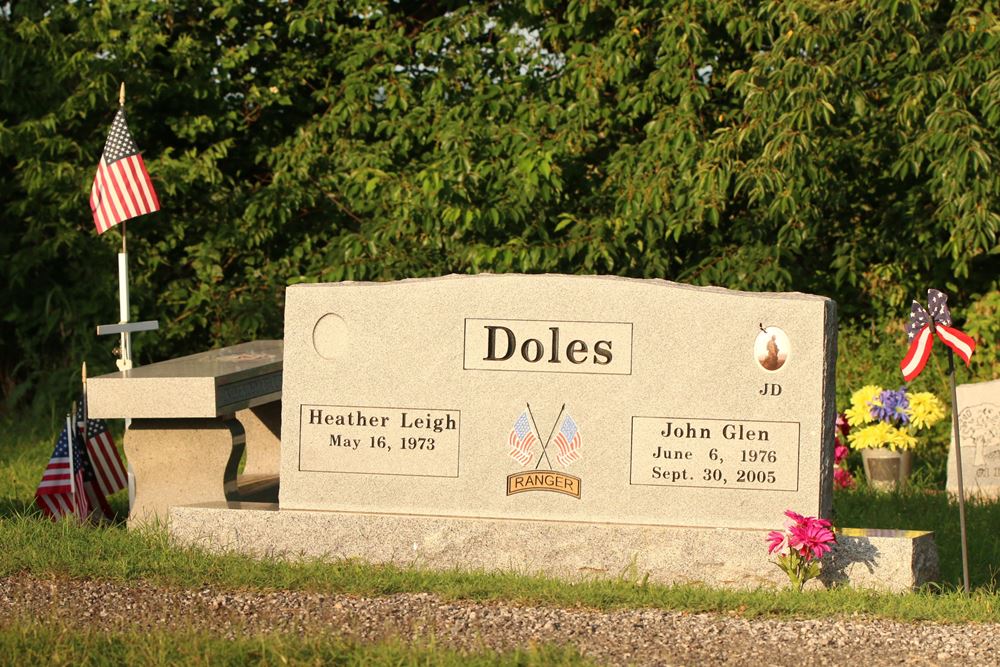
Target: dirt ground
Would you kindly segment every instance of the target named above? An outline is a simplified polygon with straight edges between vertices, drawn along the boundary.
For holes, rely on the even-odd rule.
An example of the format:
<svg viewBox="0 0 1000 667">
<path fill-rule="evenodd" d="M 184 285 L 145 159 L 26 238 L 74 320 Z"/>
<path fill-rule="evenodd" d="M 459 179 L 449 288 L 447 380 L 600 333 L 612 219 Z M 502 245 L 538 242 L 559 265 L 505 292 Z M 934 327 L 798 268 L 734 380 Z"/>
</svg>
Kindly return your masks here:
<svg viewBox="0 0 1000 667">
<path fill-rule="evenodd" d="M 1000 665 L 1000 624 L 964 624 L 906 623 L 863 617 L 848 617 L 823 620 L 747 619 L 735 614 L 697 614 L 649 609 L 605 611 L 582 608 L 567 609 L 493 602 L 445 601 L 431 594 L 405 594 L 371 598 L 289 591 L 234 591 L 205 588 L 190 590 L 163 589 L 140 581 L 132 584 L 68 579 L 39 579 L 24 575 L 0 579 L 0 625 L 28 617 L 87 618 L 90 626 L 109 630 L 198 629 L 225 636 L 265 633 L 322 633 L 366 642 L 383 638 L 434 638 L 436 644 L 471 650 L 488 648 L 500 651 L 542 643 L 569 645 L 600 663 L 615 665 L 855 665 Z"/>
</svg>

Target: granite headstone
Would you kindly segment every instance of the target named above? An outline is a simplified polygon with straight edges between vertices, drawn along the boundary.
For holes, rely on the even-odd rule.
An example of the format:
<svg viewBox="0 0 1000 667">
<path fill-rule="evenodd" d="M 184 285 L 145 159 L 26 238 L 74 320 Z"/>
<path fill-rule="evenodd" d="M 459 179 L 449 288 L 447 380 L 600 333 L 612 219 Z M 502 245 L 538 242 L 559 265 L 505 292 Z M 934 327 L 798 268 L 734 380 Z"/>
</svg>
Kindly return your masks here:
<svg viewBox="0 0 1000 667">
<path fill-rule="evenodd" d="M 776 528 L 787 508 L 809 515 L 830 514 L 834 406 L 835 305 L 830 299 L 802 294 L 762 294 L 686 286 L 656 280 L 546 275 L 479 275 L 380 283 L 305 284 L 288 287 L 286 299 L 280 509 L 644 525 L 747 528 Z"/>
<path fill-rule="evenodd" d="M 956 388 L 958 403 L 958 414 L 962 452 L 963 474 L 963 487 L 966 495 L 993 498 L 1000 497 L 1000 379 L 988 382 L 963 384 Z M 947 490 L 955 495 L 958 491 L 957 468 L 955 452 L 954 431 L 953 428 L 948 463 Z"/>
</svg>

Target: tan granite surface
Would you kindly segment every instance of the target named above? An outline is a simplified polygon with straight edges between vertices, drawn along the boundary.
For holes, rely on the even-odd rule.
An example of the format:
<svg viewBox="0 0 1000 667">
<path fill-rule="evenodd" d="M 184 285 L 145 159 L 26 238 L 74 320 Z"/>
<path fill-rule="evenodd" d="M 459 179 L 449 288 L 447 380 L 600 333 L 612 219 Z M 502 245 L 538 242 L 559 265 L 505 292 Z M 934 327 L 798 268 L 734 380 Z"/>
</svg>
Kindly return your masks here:
<svg viewBox="0 0 1000 667">
<path fill-rule="evenodd" d="M 392 282 L 293 285 L 287 289 L 285 331 L 280 504 L 283 510 L 321 510 L 646 525 L 770 528 L 780 524 L 785 508 L 809 515 L 828 515 L 830 504 L 834 413 L 835 304 L 828 299 L 804 294 L 748 293 L 611 277 L 542 275 L 479 275 Z M 518 454 L 511 435 L 522 414 L 532 441 Z M 602 544 L 616 527 L 603 526 L 592 534 Z M 561 453 L 558 434 L 563 431 L 569 447 Z"/>
<path fill-rule="evenodd" d="M 278 478 L 280 469 L 280 431 L 281 409 L 280 402 L 274 402 L 240 411 L 234 415 L 244 428 L 246 443 L 246 460 L 243 475 L 257 475 Z"/>
<path fill-rule="evenodd" d="M 234 419 L 135 419 L 125 434 L 124 449 L 134 477 L 135 495 L 129 511 L 129 526 L 166 521 L 169 507 L 174 505 L 227 500 L 232 498 L 237 488 L 237 469 L 244 450 L 245 435 L 240 422 Z"/>
<path fill-rule="evenodd" d="M 247 503 L 208 503 L 203 505 L 171 507 L 169 528 L 173 540 L 217 551 L 231 550 L 262 556 L 341 559 L 354 557 L 369 562 L 431 568 L 511 572 L 529 575 L 539 573 L 571 580 L 613 578 L 660 583 L 701 583 L 709 586 L 748 589 L 787 586 L 786 575 L 768 559 L 765 534 L 763 530 L 486 519 L 280 510 L 273 504 Z M 825 559 L 819 585 L 842 585 L 886 591 L 905 591 L 938 578 L 937 553 L 932 534 L 915 531 L 870 531 L 846 529 L 837 534 L 841 545 Z"/>
<path fill-rule="evenodd" d="M 261 340 L 213 350 L 90 378 L 87 383 L 89 415 L 94 418 L 191 418 L 215 417 L 280 400 L 283 344 L 281 340 Z"/>
</svg>

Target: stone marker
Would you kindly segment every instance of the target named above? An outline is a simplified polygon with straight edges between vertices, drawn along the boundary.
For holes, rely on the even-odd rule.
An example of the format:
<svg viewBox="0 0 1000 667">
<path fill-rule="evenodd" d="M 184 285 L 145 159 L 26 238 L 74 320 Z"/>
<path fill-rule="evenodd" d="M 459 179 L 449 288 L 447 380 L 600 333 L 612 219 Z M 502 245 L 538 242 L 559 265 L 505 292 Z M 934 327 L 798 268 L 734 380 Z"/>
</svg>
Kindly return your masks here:
<svg viewBox="0 0 1000 667">
<path fill-rule="evenodd" d="M 964 491 L 967 496 L 978 496 L 986 498 L 1000 498 L 1000 379 L 987 382 L 963 384 L 957 386 L 958 415 L 962 448 L 963 476 Z M 958 487 L 954 437 L 953 430 L 948 462 L 947 491 L 957 495 Z"/>
<path fill-rule="evenodd" d="M 169 526 L 172 540 L 220 552 L 238 551 L 266 557 L 278 555 L 308 558 L 361 558 L 368 562 L 424 568 L 514 572 L 527 575 L 544 574 L 572 580 L 606 578 L 663 584 L 692 584 L 739 589 L 786 587 L 788 577 L 769 561 L 763 530 L 648 526 L 578 522 L 514 520 L 494 521 L 406 515 L 279 510 L 273 503 L 216 503 L 171 507 Z M 932 532 L 848 528 L 837 532 L 838 543 L 825 560 L 819 579 L 809 583 L 812 588 L 841 585 L 902 593 L 939 579 L 939 565 Z"/>
<path fill-rule="evenodd" d="M 782 526 L 786 508 L 808 515 L 829 516 L 831 506 L 836 316 L 832 300 L 803 294 L 762 294 L 684 286 L 657 280 L 547 275 L 479 275 L 395 282 L 295 285 L 286 296 L 279 504 L 216 502 L 171 508 L 172 539 L 209 548 L 291 556 L 350 558 L 423 567 L 500 570 L 574 578 L 633 577 L 663 583 L 701 582 L 709 585 L 749 588 L 787 584 L 786 576 L 768 560 L 765 534 Z M 910 531 L 844 532 L 822 581 L 904 591 L 937 577 L 933 535 Z"/>
<path fill-rule="evenodd" d="M 577 521 L 623 524 L 769 528 L 780 524 L 785 508 L 816 516 L 829 514 L 836 315 L 832 300 L 801 294 L 755 294 L 611 277 L 483 275 L 373 284 L 357 283 L 295 285 L 287 289 L 282 430 L 283 434 L 280 508 L 487 518 Z"/>
</svg>

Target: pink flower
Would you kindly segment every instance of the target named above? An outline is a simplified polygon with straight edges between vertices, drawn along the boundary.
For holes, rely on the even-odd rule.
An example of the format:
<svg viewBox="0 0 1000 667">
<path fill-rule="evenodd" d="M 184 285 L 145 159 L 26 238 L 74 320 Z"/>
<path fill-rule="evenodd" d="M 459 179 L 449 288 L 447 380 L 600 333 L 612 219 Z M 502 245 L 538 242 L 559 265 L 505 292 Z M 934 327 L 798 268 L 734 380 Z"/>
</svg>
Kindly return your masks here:
<svg viewBox="0 0 1000 667">
<path fill-rule="evenodd" d="M 835 448 L 835 459 L 834 463 L 838 464 L 845 460 L 849 454 L 849 449 L 845 446 L 839 443 Z"/>
<path fill-rule="evenodd" d="M 830 521 L 809 517 L 805 522 L 789 528 L 789 547 L 797 551 L 799 555 L 808 560 L 821 558 L 823 554 L 831 550 L 831 544 L 836 542 L 836 537 L 830 529 Z"/>
<path fill-rule="evenodd" d="M 793 525 L 802 524 L 806 522 L 806 518 L 802 515 L 790 510 L 786 510 L 784 513 L 787 518 L 791 521 L 785 521 L 786 528 L 790 527 Z"/>
<path fill-rule="evenodd" d="M 836 420 L 836 428 L 844 438 L 849 434 L 850 430 L 850 426 L 848 422 L 844 413 L 838 413 Z"/>
<path fill-rule="evenodd" d="M 769 555 L 778 554 L 778 559 L 773 562 L 785 572 L 793 586 L 800 591 L 808 580 L 819 575 L 819 566 L 810 562 L 818 559 L 831 550 L 831 545 L 837 541 L 829 521 L 815 517 L 806 517 L 790 510 L 785 510 L 786 528 L 782 531 L 772 530 L 766 535 L 769 546 Z"/>
<path fill-rule="evenodd" d="M 770 554 L 779 553 L 779 555 L 785 555 L 789 553 L 788 535 L 786 532 L 773 530 L 768 533 L 767 538 L 769 545 L 768 553 Z"/>
<path fill-rule="evenodd" d="M 851 488 L 855 485 L 855 481 L 850 471 L 842 467 L 836 467 L 834 471 L 834 481 L 837 488 L 843 488 L 841 489 Z"/>
</svg>

